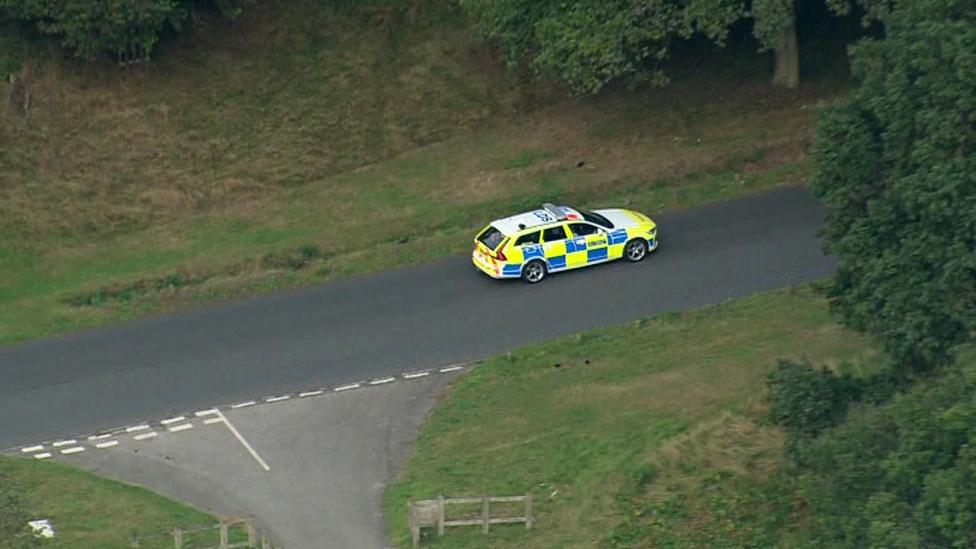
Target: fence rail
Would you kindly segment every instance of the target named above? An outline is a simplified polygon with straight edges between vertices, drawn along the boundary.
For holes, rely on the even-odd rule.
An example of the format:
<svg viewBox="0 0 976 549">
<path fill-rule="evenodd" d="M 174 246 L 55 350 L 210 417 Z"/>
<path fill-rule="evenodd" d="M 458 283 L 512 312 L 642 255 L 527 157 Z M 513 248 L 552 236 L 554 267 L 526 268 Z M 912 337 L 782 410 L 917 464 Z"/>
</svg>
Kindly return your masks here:
<svg viewBox="0 0 976 549">
<path fill-rule="evenodd" d="M 524 523 L 527 530 L 532 528 L 532 496 L 530 492 L 523 496 L 496 496 L 453 498 L 445 498 L 441 495 L 435 500 L 429 500 L 409 501 L 408 506 L 410 517 L 410 528 L 414 547 L 418 547 L 420 540 L 420 528 L 425 527 L 436 527 L 439 537 L 444 535 L 445 527 L 452 526 L 473 526 L 480 525 L 483 533 L 488 533 L 491 524 L 513 524 Z M 446 506 L 451 505 L 464 505 L 482 504 L 481 517 L 476 519 L 471 518 L 447 520 L 446 515 Z M 515 517 L 503 517 L 491 518 L 491 503 L 516 503 L 524 502 L 524 515 Z"/>
<path fill-rule="evenodd" d="M 152 540 L 157 540 L 162 537 L 172 540 L 172 546 L 176 549 L 215 549 L 281 549 L 272 544 L 265 534 L 259 535 L 252 518 L 228 518 L 221 520 L 217 525 L 189 528 L 174 528 L 171 533 L 163 535 L 133 537 L 131 547 L 138 548 Z M 218 539 L 218 545 L 208 545 L 202 546 L 196 543 L 190 543 L 189 539 L 196 535 L 217 531 Z M 235 529 L 243 529 L 247 537 L 246 541 L 231 542 L 231 532 Z"/>
</svg>

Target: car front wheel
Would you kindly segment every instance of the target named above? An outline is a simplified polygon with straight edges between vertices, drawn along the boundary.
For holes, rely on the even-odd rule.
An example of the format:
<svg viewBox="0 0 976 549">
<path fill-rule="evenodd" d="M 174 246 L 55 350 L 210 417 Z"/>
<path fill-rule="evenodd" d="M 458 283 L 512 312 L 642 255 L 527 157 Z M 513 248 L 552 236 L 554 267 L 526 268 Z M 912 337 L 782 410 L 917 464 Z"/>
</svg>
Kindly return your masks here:
<svg viewBox="0 0 976 549">
<path fill-rule="evenodd" d="M 647 242 L 641 239 L 635 239 L 630 241 L 625 245 L 624 256 L 629 262 L 639 262 L 646 256 L 648 251 Z"/>
<path fill-rule="evenodd" d="M 522 271 L 522 280 L 528 283 L 532 284 L 540 282 L 546 275 L 546 265 L 540 260 L 534 260 L 526 264 Z"/>
</svg>

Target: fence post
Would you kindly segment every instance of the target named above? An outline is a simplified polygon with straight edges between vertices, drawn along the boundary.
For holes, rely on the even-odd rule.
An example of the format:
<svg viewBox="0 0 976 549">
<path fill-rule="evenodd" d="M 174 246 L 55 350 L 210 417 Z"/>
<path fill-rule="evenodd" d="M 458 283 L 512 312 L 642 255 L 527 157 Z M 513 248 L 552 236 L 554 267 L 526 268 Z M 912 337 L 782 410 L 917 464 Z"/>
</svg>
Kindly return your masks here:
<svg viewBox="0 0 976 549">
<path fill-rule="evenodd" d="M 438 497 L 438 536 L 444 536 L 445 520 L 445 507 L 444 498 L 442 495 Z"/>
<path fill-rule="evenodd" d="M 220 529 L 219 533 L 220 539 L 219 544 L 220 542 L 219 549 L 227 549 L 229 542 L 228 527 L 228 523 L 222 520 L 220 524 Z"/>
<path fill-rule="evenodd" d="M 174 528 L 173 534 L 174 538 L 174 545 L 175 549 L 183 549 L 183 533 L 182 529 L 178 528 Z"/>
<path fill-rule="evenodd" d="M 131 545 L 132 548 L 139 548 L 140 546 L 139 540 L 137 535 L 133 534 Z"/>
<path fill-rule="evenodd" d="M 490 524 L 490 497 L 482 497 L 482 533 L 488 533 Z"/>
<path fill-rule="evenodd" d="M 408 502 L 410 529 L 412 539 L 413 547 L 419 547 L 419 529 L 415 504 L 412 500 Z"/>
<path fill-rule="evenodd" d="M 245 523 L 248 537 L 248 547 L 252 548 L 256 548 L 258 542 L 257 537 L 257 533 L 254 525 L 253 518 L 248 518 Z"/>
<path fill-rule="evenodd" d="M 526 530 L 531 529 L 532 525 L 532 496 L 531 492 L 526 494 L 525 505 L 525 516 Z"/>
</svg>

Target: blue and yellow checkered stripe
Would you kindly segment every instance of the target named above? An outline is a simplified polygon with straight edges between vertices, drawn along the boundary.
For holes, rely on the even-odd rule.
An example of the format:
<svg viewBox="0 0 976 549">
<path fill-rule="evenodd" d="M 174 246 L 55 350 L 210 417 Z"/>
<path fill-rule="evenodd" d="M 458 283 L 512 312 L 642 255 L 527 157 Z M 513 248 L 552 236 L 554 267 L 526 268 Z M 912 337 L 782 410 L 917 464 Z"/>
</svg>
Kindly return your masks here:
<svg viewBox="0 0 976 549">
<path fill-rule="evenodd" d="M 573 238 L 554 244 L 550 244 L 548 248 L 550 252 L 547 257 L 545 245 L 539 244 L 527 245 L 515 249 L 510 256 L 510 260 L 503 265 L 501 273 L 502 277 L 520 277 L 523 264 L 534 259 L 541 259 L 545 261 L 548 269 L 552 272 L 606 261 L 622 257 L 624 244 L 632 237 L 642 237 L 646 238 L 646 234 L 639 234 L 633 229 L 634 234 L 630 234 L 627 229 L 617 229 L 608 234 L 606 243 L 596 247 L 589 247 L 585 238 Z M 656 243 L 649 239 L 648 244 L 653 249 Z"/>
</svg>

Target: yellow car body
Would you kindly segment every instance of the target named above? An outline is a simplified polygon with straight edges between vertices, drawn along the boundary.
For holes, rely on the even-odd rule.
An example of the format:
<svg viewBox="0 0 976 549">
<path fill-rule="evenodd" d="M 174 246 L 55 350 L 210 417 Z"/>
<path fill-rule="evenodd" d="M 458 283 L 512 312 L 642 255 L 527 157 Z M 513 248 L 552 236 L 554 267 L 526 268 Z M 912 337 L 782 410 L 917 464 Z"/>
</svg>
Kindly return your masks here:
<svg viewBox="0 0 976 549">
<path fill-rule="evenodd" d="M 530 283 L 538 282 L 547 275 L 556 272 L 588 266 L 624 258 L 634 262 L 639 261 L 658 247 L 657 225 L 650 218 L 640 213 L 622 209 L 609 209 L 589 211 L 547 204 L 540 209 L 493 221 L 476 236 L 472 256 L 473 265 L 492 278 L 521 278 Z"/>
</svg>

